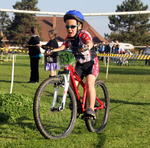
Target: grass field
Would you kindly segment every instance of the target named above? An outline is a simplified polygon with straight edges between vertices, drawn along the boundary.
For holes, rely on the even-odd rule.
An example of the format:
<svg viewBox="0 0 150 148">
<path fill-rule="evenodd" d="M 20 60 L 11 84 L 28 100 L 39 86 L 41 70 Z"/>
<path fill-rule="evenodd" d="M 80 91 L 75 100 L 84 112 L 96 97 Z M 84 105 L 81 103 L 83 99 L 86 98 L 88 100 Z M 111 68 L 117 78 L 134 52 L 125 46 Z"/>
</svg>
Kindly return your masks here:
<svg viewBox="0 0 150 148">
<path fill-rule="evenodd" d="M 49 147 L 56 148 L 121 148 L 150 148 L 150 112 L 150 66 L 146 65 L 144 61 L 130 61 L 130 67 L 123 66 L 118 66 L 111 61 L 110 63 L 108 79 L 106 79 L 106 67 L 104 63 L 100 62 L 100 73 L 98 78 L 103 80 L 106 84 L 108 88 L 110 99 L 110 110 L 109 119 L 106 127 L 104 131 L 98 134 L 89 132 L 86 127 L 84 121 L 80 119 L 77 119 L 75 127 L 72 133 L 67 138 L 58 140 L 50 140 L 44 139 L 38 131 L 36 127 L 33 119 L 33 115 L 32 106 L 34 94 L 36 90 L 40 83 L 32 84 L 26 82 L 29 81 L 30 73 L 29 59 L 28 56 L 17 56 L 15 63 L 15 73 L 14 80 L 13 93 L 9 94 L 10 90 L 11 76 L 11 62 L 4 62 L 0 63 L 0 148 L 45 148 Z M 40 82 L 41 82 L 48 77 L 49 73 L 44 71 L 44 65 L 42 64 L 42 60 L 40 60 Z"/>
</svg>

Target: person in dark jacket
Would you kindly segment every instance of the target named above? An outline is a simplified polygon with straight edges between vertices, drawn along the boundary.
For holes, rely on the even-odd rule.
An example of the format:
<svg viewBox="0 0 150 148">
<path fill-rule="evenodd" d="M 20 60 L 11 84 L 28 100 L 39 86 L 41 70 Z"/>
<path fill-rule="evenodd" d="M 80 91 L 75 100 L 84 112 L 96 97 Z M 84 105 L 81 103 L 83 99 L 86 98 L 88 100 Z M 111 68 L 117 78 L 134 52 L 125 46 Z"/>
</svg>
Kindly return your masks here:
<svg viewBox="0 0 150 148">
<path fill-rule="evenodd" d="M 39 45 L 44 49 L 45 49 L 45 71 L 50 71 L 50 73 L 49 77 L 54 77 L 56 74 L 56 69 L 60 69 L 58 61 L 58 54 L 59 53 L 55 52 L 52 54 L 50 55 L 46 53 L 50 50 L 53 50 L 54 48 L 58 48 L 58 43 L 56 39 L 57 35 L 57 31 L 54 29 L 53 29 L 48 32 L 50 40 L 49 41 L 46 45 L 41 45 L 43 46 Z"/>
<path fill-rule="evenodd" d="M 36 45 L 40 43 L 40 41 L 37 29 L 36 27 L 32 27 L 31 30 L 31 37 L 29 41 L 28 42 L 29 53 L 30 61 L 31 74 L 29 83 L 35 83 L 39 82 L 39 61 L 42 56 L 41 52 L 39 47 L 37 46 Z"/>
<path fill-rule="evenodd" d="M 106 54 L 110 53 L 111 48 L 108 42 L 106 42 L 105 47 L 105 52 Z M 108 57 L 106 57 L 106 64 L 108 61 Z"/>
</svg>

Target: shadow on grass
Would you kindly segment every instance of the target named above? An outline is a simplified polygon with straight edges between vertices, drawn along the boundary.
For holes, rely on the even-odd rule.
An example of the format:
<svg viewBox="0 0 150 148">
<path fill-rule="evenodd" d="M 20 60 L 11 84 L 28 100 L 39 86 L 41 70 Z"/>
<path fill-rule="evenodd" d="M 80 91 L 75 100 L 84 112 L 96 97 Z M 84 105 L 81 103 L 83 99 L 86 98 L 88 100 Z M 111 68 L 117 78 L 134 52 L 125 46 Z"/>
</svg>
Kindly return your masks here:
<svg viewBox="0 0 150 148">
<path fill-rule="evenodd" d="M 99 133 L 93 133 L 97 135 L 97 138 L 95 138 L 99 140 L 97 141 L 94 140 L 94 142 L 92 138 L 89 138 L 89 143 L 91 143 L 91 147 L 96 148 L 105 148 L 103 147 L 104 145 L 106 140 L 106 136 L 104 131 L 103 131 Z M 77 135 L 78 135 L 82 134 L 83 130 L 82 132 L 83 128 L 82 127 L 78 127 L 78 128 L 75 129 L 77 130 L 73 130 L 73 133 Z M 88 133 L 92 135 L 92 132 L 90 132 Z M 88 132 L 87 130 L 86 132 Z M 91 142 L 92 140 L 92 144 Z"/>
<path fill-rule="evenodd" d="M 10 122 L 9 120 L 10 116 L 9 115 L 4 113 L 0 113 L 0 125 L 4 124 L 13 125 L 20 125 L 22 127 L 27 127 L 31 129 L 35 129 L 35 127 L 33 123 L 33 119 L 31 119 L 25 116 L 20 117 L 15 120 L 14 123 Z"/>
<path fill-rule="evenodd" d="M 8 122 L 8 121 L 10 117 L 11 116 L 5 113 L 0 113 L 0 125 L 1 125 Z"/>
<path fill-rule="evenodd" d="M 31 63 L 24 64 L 22 63 L 15 63 L 17 62 L 14 63 L 16 68 L 16 66 L 19 67 L 21 66 L 22 67 L 30 67 L 30 65 L 29 64 Z M 5 66 L 10 66 L 8 67 L 12 66 L 12 63 L 7 64 L 9 63 L 4 63 L 0 65 Z"/>
<path fill-rule="evenodd" d="M 134 97 L 141 92 L 141 86 L 135 93 L 134 92 L 130 98 L 123 98 L 123 100 L 119 100 L 113 99 L 111 97 L 110 102 L 111 103 L 119 104 L 119 105 L 116 106 L 109 110 L 112 110 L 116 108 L 121 106 L 120 104 L 122 104 L 123 105 L 124 104 L 137 105 L 143 105 L 141 106 L 146 105 L 150 105 L 150 103 L 139 102 L 135 102 L 131 101 L 133 97 Z"/>
<path fill-rule="evenodd" d="M 11 83 L 11 81 L 5 80 L 0 80 L 0 82 Z M 15 83 L 28 83 L 28 81 L 25 82 L 21 81 L 23 82 L 19 81 L 12 81 Z"/>
<path fill-rule="evenodd" d="M 33 123 L 33 119 L 31 119 L 25 116 L 21 116 L 23 117 L 20 117 L 16 119 L 16 123 L 14 124 L 17 124 L 21 126 L 30 128 L 31 129 L 35 129 L 35 125 L 34 127 L 35 124 Z"/>
<path fill-rule="evenodd" d="M 11 83 L 11 81 L 5 80 L 0 80 L 0 82 Z"/>
<path fill-rule="evenodd" d="M 130 75 L 128 74 L 137 75 L 149 75 L 150 73 L 150 69 L 145 69 L 138 67 L 140 68 L 135 68 L 131 67 L 133 68 L 128 67 L 130 68 L 126 67 L 119 67 L 115 66 L 117 67 L 109 67 L 109 74 L 119 74 Z M 106 73 L 106 67 L 100 67 L 100 72 L 105 73 Z"/>
<path fill-rule="evenodd" d="M 146 103 L 138 102 L 132 102 L 121 100 L 110 99 L 112 100 L 109 102 L 113 103 L 117 104 L 115 103 L 124 104 L 137 105 L 150 105 L 150 103 Z M 120 106 L 120 105 L 119 104 L 119 106 Z"/>
<path fill-rule="evenodd" d="M 106 135 L 103 133 L 98 133 L 97 135 L 99 140 L 98 144 L 95 146 L 93 147 L 98 148 L 103 148 L 104 145 L 106 140 Z"/>
</svg>

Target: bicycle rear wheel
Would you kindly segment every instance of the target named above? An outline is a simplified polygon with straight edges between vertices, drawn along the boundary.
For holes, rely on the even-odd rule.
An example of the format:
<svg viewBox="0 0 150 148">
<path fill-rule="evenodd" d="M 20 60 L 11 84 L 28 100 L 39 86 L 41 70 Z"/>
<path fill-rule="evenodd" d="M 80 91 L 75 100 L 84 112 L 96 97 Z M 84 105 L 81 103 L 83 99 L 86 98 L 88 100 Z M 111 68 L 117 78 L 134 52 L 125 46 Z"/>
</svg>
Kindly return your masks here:
<svg viewBox="0 0 150 148">
<path fill-rule="evenodd" d="M 47 79 L 40 85 L 35 94 L 33 108 L 34 119 L 37 127 L 40 132 L 45 138 L 50 139 L 57 139 L 66 137 L 70 134 L 74 127 L 76 119 L 77 111 L 77 109 L 75 97 L 73 92 L 71 88 L 69 87 L 67 95 L 65 104 L 65 108 L 63 110 L 59 111 L 57 108 L 61 105 L 64 88 L 63 80 L 60 78 L 51 78 Z M 52 105 L 54 93 L 54 90 L 57 86 L 58 92 L 56 104 L 54 110 L 50 109 Z M 70 103 L 71 101 L 72 108 L 70 108 Z"/>
<path fill-rule="evenodd" d="M 96 113 L 96 119 L 85 119 L 85 121 L 87 128 L 90 132 L 95 132 L 99 133 L 100 132 L 104 130 L 102 129 L 104 129 L 106 125 L 108 120 L 109 110 L 109 103 L 110 105 L 109 94 L 107 88 L 104 82 L 100 80 L 96 80 L 95 85 L 96 95 L 101 102 L 102 100 L 104 104 L 104 108 L 103 109 L 99 109 L 95 111 Z M 96 108 L 97 107 L 101 106 L 99 102 L 96 99 L 95 104 Z M 86 108 L 88 105 L 86 101 L 86 103 Z"/>
</svg>

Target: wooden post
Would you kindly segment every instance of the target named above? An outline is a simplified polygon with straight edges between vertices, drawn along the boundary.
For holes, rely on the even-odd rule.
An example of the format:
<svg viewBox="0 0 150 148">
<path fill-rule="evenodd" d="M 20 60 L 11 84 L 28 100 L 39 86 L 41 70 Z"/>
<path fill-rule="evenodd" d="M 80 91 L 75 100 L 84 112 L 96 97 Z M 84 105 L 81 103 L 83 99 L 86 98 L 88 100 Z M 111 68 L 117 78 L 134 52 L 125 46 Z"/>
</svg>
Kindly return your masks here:
<svg viewBox="0 0 150 148">
<path fill-rule="evenodd" d="M 109 56 L 108 58 L 107 65 L 106 76 L 106 80 L 108 78 L 108 74 L 109 66 Z"/>
<path fill-rule="evenodd" d="M 53 15 L 53 29 L 56 28 L 56 15 Z"/>
</svg>

